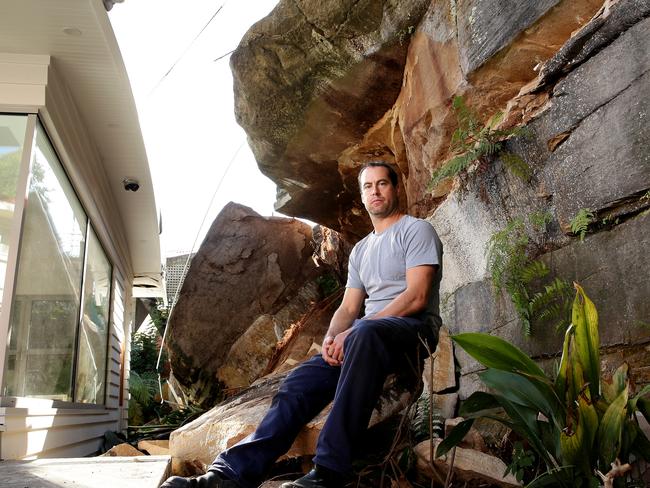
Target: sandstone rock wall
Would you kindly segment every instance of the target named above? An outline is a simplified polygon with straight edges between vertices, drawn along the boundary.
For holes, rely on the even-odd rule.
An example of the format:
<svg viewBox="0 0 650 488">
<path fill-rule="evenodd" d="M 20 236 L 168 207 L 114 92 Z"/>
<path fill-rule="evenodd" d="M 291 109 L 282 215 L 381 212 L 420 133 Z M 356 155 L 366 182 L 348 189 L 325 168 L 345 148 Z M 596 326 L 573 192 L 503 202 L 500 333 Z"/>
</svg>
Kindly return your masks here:
<svg viewBox="0 0 650 488">
<path fill-rule="evenodd" d="M 548 212 L 553 218 L 543 233 L 531 236 L 542 245 L 542 258 L 556 276 L 581 283 L 599 310 L 601 344 L 603 348 L 605 368 L 611 370 L 627 356 L 636 358 L 631 372 L 639 387 L 647 383 L 650 363 L 650 331 L 648 327 L 650 286 L 650 261 L 645 250 L 649 244 L 650 201 L 646 194 L 650 188 L 650 131 L 646 122 L 650 108 L 650 64 L 646 47 L 650 42 L 649 2 L 619 2 L 605 19 L 597 19 L 598 28 L 592 31 L 571 56 L 581 56 L 581 62 L 572 64 L 564 51 L 548 63 L 556 71 L 552 75 L 547 69 L 540 78 L 522 93 L 522 97 L 547 99 L 536 117 L 528 124 L 533 136 L 510 141 L 509 147 L 522 156 L 534 169 L 536 177 L 527 185 L 511 175 L 498 162 L 481 183 L 489 188 L 489 201 L 485 202 L 473 193 L 462 199 L 453 191 L 430 218 L 446 245 L 446 279 L 443 284 L 444 318 L 452 332 L 479 331 L 500 335 L 520 346 L 553 370 L 553 357 L 560 349 L 563 337 L 550 324 L 534 331 L 531 339 L 523 338 L 520 322 L 507 295 L 495 295 L 487 268 L 485 250 L 489 237 L 504 226 L 508 219 L 527 216 L 534 212 Z M 481 367 L 460 350 L 456 352 L 463 376 L 460 391 L 462 399 L 481 386 L 474 375 Z M 570 235 L 570 222 L 581 208 L 591 209 L 596 219 L 583 242 Z M 597 45 L 593 40 L 606 35 L 610 41 Z"/>
<path fill-rule="evenodd" d="M 452 96 L 461 93 L 483 114 L 502 106 L 536 75 L 533 68 L 556 52 L 575 30 L 586 22 L 601 5 L 601 0 L 461 0 L 307 1 L 282 0 L 268 17 L 253 26 L 242 40 L 230 61 L 235 79 L 236 116 L 246 132 L 261 170 L 278 184 L 277 209 L 285 214 L 305 217 L 357 239 L 368 231 L 369 224 L 357 193 L 356 168 L 364 161 L 378 156 L 396 163 L 404 174 L 405 205 L 413 215 L 427 216 L 438 202 L 427 187 L 431 171 L 445 159 L 454 120 L 449 103 Z"/>
<path fill-rule="evenodd" d="M 503 228 L 508 219 L 548 211 L 553 219 L 541 233 L 530 233 L 555 274 L 583 284 L 601 312 L 601 335 L 607 363 L 629 354 L 635 358 L 638 383 L 647 384 L 650 356 L 648 256 L 648 216 L 650 180 L 648 105 L 650 84 L 648 59 L 650 2 L 646 0 L 433 0 L 426 2 L 354 2 L 281 1 L 272 15 L 252 28 L 233 57 L 237 114 L 249 137 L 261 169 L 278 184 L 278 209 L 291 215 L 306 216 L 341 232 L 354 241 L 370 228 L 357 195 L 356 167 L 377 156 L 395 163 L 403 176 L 403 205 L 412 214 L 431 219 L 445 245 L 445 275 L 442 285 L 444 319 L 451 332 L 482 330 L 507 337 L 550 366 L 561 339 L 552 330 L 536 330 L 531 340 L 523 339 L 518 318 L 507 296 L 495 294 L 486 266 L 485 245 L 493 233 Z M 499 110 L 507 110 L 504 125 L 528 125 L 533 137 L 509 141 L 509 149 L 521 155 L 533 169 L 533 179 L 526 184 L 509 174 L 499 160 L 473 182 L 464 196 L 447 181 L 432 189 L 428 184 L 432 171 L 448 158 L 449 141 L 456 123 L 450 100 L 458 94 L 486 120 Z M 597 219 L 583 243 L 570 234 L 569 223 L 581 207 L 593 211 Z M 461 398 L 479 386 L 475 381 L 476 365 L 460 352 L 457 356 L 462 369 Z M 306 48 L 299 57 L 284 55 L 298 46 Z M 267 100 L 276 97 L 281 105 L 269 107 Z"/>
</svg>

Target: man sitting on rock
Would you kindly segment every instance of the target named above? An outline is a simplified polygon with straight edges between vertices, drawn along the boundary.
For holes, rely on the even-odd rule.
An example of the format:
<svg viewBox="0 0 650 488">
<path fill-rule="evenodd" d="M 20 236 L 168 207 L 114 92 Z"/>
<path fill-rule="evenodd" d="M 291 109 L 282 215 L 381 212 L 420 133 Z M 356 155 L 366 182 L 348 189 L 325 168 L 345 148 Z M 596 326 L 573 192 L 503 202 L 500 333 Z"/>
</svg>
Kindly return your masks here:
<svg viewBox="0 0 650 488">
<path fill-rule="evenodd" d="M 425 221 L 402 214 L 398 208 L 398 177 L 393 168 L 384 162 L 369 162 L 360 170 L 359 179 L 362 200 L 375 230 L 358 243 L 350 254 L 347 285 L 341 304 L 334 314 L 323 342 L 322 355 L 313 357 L 292 371 L 283 382 L 273 400 L 269 410 L 255 432 L 218 456 L 205 475 L 192 479 L 170 477 L 160 488 L 254 488 L 260 484 L 277 458 L 288 451 L 301 428 L 333 400 L 331 411 L 318 438 L 314 469 L 296 481 L 284 483 L 281 488 L 341 488 L 349 474 L 354 450 L 368 425 L 373 408 L 380 396 L 385 379 L 392 372 L 402 372 L 423 358 L 423 340 L 433 350 L 437 341 L 440 322 L 438 308 L 441 271 L 442 245 L 433 227 Z M 358 319 L 365 301 L 365 315 Z"/>
</svg>

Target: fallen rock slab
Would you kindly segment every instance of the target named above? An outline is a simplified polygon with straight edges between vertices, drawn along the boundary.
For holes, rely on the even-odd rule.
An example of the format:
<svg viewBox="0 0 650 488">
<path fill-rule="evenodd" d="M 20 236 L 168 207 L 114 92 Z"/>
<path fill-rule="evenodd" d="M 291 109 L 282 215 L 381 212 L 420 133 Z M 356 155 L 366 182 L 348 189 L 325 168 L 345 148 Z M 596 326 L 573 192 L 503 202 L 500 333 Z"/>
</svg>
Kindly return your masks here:
<svg viewBox="0 0 650 488">
<path fill-rule="evenodd" d="M 470 449 L 457 447 L 454 458 L 453 468 L 456 482 L 463 481 L 467 482 L 479 480 L 505 488 L 522 486 L 511 473 L 504 478 L 503 474 L 507 467 L 501 460 L 488 454 Z M 417 469 L 423 474 L 429 477 L 435 476 L 431 468 L 430 451 L 430 440 L 422 442 L 415 447 L 415 452 L 417 456 Z M 451 452 L 434 460 L 434 466 L 446 476 L 451 462 Z M 440 439 L 434 439 L 433 449 L 434 453 L 441 441 Z"/>
<path fill-rule="evenodd" d="M 172 457 L 172 470 L 174 474 L 186 476 L 197 474 L 197 468 L 205 469 L 219 453 L 233 445 L 253 432 L 262 419 L 269 407 L 273 396 L 287 373 L 281 373 L 268 376 L 257 381 L 254 385 L 210 410 L 197 419 L 173 432 L 170 437 L 170 453 Z M 385 384 L 383 393 L 370 419 L 370 427 L 403 410 L 409 402 L 412 396 L 394 376 L 390 376 Z M 311 456 L 315 454 L 316 443 L 331 406 L 327 406 L 324 410 L 305 426 L 284 458 Z"/>
<path fill-rule="evenodd" d="M 119 457 L 140 456 L 144 456 L 145 454 L 134 447 L 127 443 L 123 443 L 113 447 L 100 456 L 109 457 Z"/>
<path fill-rule="evenodd" d="M 453 344 L 447 327 L 440 327 L 438 343 L 435 351 L 433 355 L 425 360 L 424 364 L 423 373 L 425 392 L 441 393 L 447 390 L 451 390 L 455 389 L 456 385 Z M 431 363 L 433 360 L 433 371 Z"/>
<path fill-rule="evenodd" d="M 151 455 L 169 455 L 169 440 L 142 440 L 138 442 L 138 449 L 141 451 L 145 451 Z"/>
</svg>

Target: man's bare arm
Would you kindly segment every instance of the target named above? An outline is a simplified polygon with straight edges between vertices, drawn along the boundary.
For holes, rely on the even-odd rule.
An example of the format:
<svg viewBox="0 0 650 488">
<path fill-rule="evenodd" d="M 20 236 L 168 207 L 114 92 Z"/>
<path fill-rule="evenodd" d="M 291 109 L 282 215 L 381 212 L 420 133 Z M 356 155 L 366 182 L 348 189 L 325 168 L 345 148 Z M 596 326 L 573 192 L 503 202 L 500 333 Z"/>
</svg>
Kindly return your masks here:
<svg viewBox="0 0 650 488">
<path fill-rule="evenodd" d="M 422 265 L 406 269 L 406 289 L 381 310 L 370 318 L 375 319 L 391 316 L 395 316 L 399 317 L 412 315 L 421 312 L 426 308 L 433 278 L 438 266 L 430 265 Z"/>
<path fill-rule="evenodd" d="M 323 342 L 322 356 L 325 361 L 334 366 L 339 365 L 343 358 L 343 342 L 354 321 L 358 316 L 365 297 L 365 291 L 354 288 L 346 288 L 341 305 L 338 308 L 333 315 L 327 332 Z"/>
<path fill-rule="evenodd" d="M 390 316 L 408 316 L 420 312 L 426 308 L 433 278 L 438 266 L 428 265 L 423 265 L 410 268 L 406 271 L 406 278 L 407 288 L 379 312 L 370 318 L 375 319 Z M 324 341 L 322 355 L 327 363 L 334 366 L 340 365 L 344 357 L 344 341 L 350 331 L 350 327 L 358 315 L 365 296 L 364 292 L 358 289 L 348 288 L 345 293 L 343 301 L 341 305 L 334 314 Z"/>
</svg>

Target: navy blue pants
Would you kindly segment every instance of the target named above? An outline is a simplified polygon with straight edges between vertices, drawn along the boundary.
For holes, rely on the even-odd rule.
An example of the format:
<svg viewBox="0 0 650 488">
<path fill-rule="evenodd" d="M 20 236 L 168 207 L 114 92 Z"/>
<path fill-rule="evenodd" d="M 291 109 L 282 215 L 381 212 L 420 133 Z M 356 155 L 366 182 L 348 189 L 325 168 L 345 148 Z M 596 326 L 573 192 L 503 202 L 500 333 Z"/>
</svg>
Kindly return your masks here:
<svg viewBox="0 0 650 488">
<path fill-rule="evenodd" d="M 221 473 L 246 488 L 255 488 L 260 484 L 278 457 L 287 452 L 303 426 L 313 418 L 333 399 L 333 406 L 319 437 L 314 462 L 335 471 L 345 474 L 350 472 L 354 448 L 366 429 L 373 409 L 381 393 L 385 378 L 392 372 L 409 374 L 419 378 L 421 363 L 425 357 L 423 339 L 433 348 L 437 338 L 431 327 L 417 319 L 409 317 L 389 317 L 375 320 L 356 320 L 344 343 L 344 360 L 341 366 L 330 366 L 319 356 L 314 356 L 291 372 L 282 383 L 267 413 L 255 432 L 219 455 L 210 469 Z"/>
</svg>

